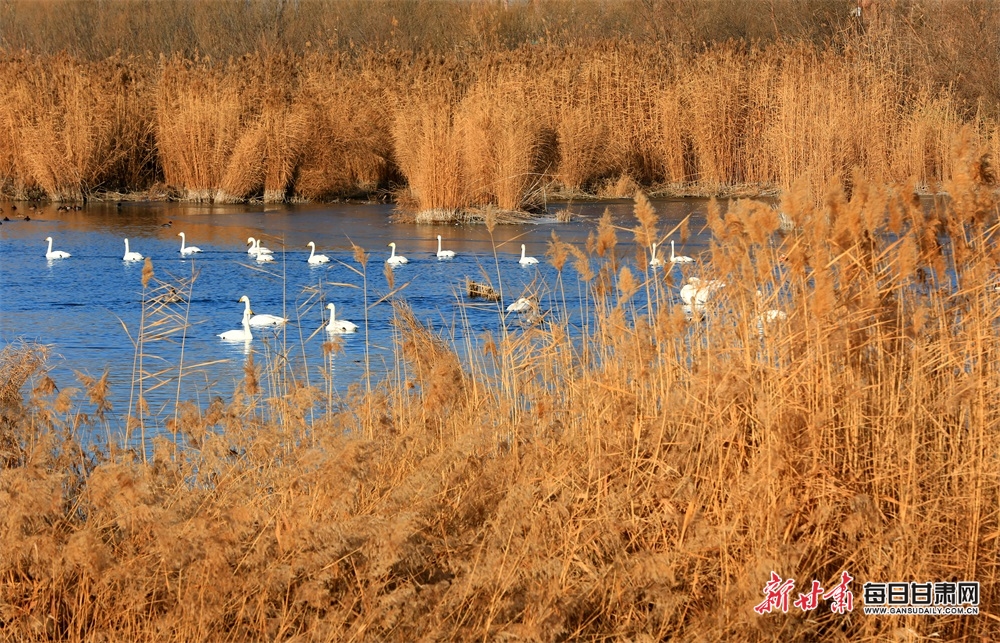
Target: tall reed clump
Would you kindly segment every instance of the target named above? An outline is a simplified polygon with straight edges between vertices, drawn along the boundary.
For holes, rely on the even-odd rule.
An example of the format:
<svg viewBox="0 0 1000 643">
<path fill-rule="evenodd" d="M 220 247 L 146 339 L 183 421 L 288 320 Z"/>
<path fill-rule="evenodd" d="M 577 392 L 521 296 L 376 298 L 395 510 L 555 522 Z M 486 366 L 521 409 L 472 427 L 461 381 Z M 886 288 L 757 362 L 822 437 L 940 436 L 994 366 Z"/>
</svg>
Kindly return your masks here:
<svg viewBox="0 0 1000 643">
<path fill-rule="evenodd" d="M 43 197 L 55 200 L 81 200 L 84 194 L 99 190 L 129 188 L 142 189 L 155 178 L 152 150 L 152 113 L 149 95 L 151 88 L 150 73 L 136 60 L 115 57 L 92 63 L 81 62 L 64 55 L 44 57 L 22 54 L 18 56 L 5 55 L 0 67 L 6 95 L 0 109 L 0 189 L 18 198 Z"/>
<path fill-rule="evenodd" d="M 548 315 L 523 327 L 497 313 L 498 330 L 456 348 L 441 330 L 421 324 L 396 294 L 395 367 L 382 381 L 324 407 L 319 392 L 292 380 L 265 394 L 268 368 L 248 359 L 244 381 L 230 400 L 182 407 L 171 439 L 157 438 L 146 462 L 133 451 L 84 449 L 87 415 L 79 413 L 74 394 L 100 401 L 100 380 L 81 379 L 81 391 L 56 390 L 40 365 L 13 349 L 0 355 L 5 467 L 0 472 L 0 579 L 0 626 L 16 640 L 370 639 L 383 641 L 530 639 L 879 640 L 897 635 L 947 639 L 996 637 L 997 625 L 987 616 L 867 616 L 861 613 L 864 582 L 979 581 L 983 610 L 994 604 L 1000 583 L 995 446 L 1000 440 L 1000 346 L 995 267 L 1000 259 L 995 169 L 967 134 L 946 187 L 952 198 L 939 209 L 925 209 L 909 185 L 885 188 L 853 175 L 850 197 L 834 181 L 819 201 L 805 187 L 787 193 L 781 208 L 798 225 L 782 237 L 776 210 L 756 202 L 712 203 L 710 261 L 684 267 L 684 274 L 723 281 L 697 320 L 687 317 L 662 273 L 627 257 L 663 232 L 650 201 L 637 198 L 636 247 L 616 247 L 616 228 L 605 218 L 585 251 L 553 238 L 549 256 L 560 277 L 538 300 Z M 814 611 L 755 613 L 772 570 L 806 591 L 812 578 L 829 590 L 846 570 L 853 578 L 854 612 L 836 615 L 825 601 Z M 585 292 L 587 314 L 558 308 L 563 287 Z"/>
</svg>

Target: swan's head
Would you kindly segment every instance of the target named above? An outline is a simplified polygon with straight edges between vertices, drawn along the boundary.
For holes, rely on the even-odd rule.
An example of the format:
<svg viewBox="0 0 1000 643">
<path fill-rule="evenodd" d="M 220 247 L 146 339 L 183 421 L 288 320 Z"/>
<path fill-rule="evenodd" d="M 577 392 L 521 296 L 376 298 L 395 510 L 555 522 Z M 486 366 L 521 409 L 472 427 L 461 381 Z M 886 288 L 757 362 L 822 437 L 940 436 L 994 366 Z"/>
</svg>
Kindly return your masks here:
<svg viewBox="0 0 1000 643">
<path fill-rule="evenodd" d="M 390 242 L 388 245 L 388 247 L 395 249 L 396 245 L 395 242 Z"/>
<path fill-rule="evenodd" d="M 53 240 L 51 236 L 50 237 L 46 237 L 45 241 L 50 242 L 54 241 Z"/>
<path fill-rule="evenodd" d="M 442 240 L 442 236 L 441 235 L 437 235 L 438 242 Z"/>
<path fill-rule="evenodd" d="M 185 233 L 183 232 L 179 232 L 177 236 L 182 237 L 180 238 L 185 238 Z"/>
<path fill-rule="evenodd" d="M 245 303 L 249 304 L 249 298 L 245 295 L 244 295 L 239 299 L 239 303 Z"/>
<path fill-rule="evenodd" d="M 521 244 L 522 253 L 524 253 L 526 250 L 526 246 L 525 244 Z"/>
<path fill-rule="evenodd" d="M 247 241 L 247 245 L 250 245 L 255 243 L 255 238 L 252 237 L 248 237 Z"/>
<path fill-rule="evenodd" d="M 331 303 L 328 303 L 326 306 L 327 309 L 331 310 L 331 311 L 335 309 L 335 304 Z"/>
<path fill-rule="evenodd" d="M 315 246 L 315 243 L 311 241 L 307 243 L 307 246 L 313 248 L 314 250 Z"/>
</svg>

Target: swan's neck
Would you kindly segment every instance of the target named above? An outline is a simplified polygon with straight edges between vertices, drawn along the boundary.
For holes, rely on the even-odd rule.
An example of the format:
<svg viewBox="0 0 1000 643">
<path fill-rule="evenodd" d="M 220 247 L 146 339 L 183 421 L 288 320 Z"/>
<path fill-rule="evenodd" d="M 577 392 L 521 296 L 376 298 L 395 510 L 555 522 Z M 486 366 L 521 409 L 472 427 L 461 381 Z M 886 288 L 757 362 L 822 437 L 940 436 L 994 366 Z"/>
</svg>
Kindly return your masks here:
<svg viewBox="0 0 1000 643">
<path fill-rule="evenodd" d="M 391 252 L 390 259 L 395 257 L 395 245 L 392 245 L 391 248 Z"/>
<path fill-rule="evenodd" d="M 440 234 L 437 239 L 438 243 L 438 252 L 439 254 L 442 250 L 442 240 Z"/>
<path fill-rule="evenodd" d="M 526 250 L 524 245 L 522 245 L 522 248 L 521 259 L 524 259 L 526 255 L 525 249 Z"/>
<path fill-rule="evenodd" d="M 329 324 L 333 324 L 335 320 L 335 306 L 330 306 L 331 315 Z"/>
<path fill-rule="evenodd" d="M 48 241 L 48 247 L 47 254 L 50 254 L 52 251 L 53 240 L 50 238 Z"/>
<path fill-rule="evenodd" d="M 674 243 L 675 242 L 671 241 L 671 259 L 673 259 L 675 258 L 674 249 Z"/>
<path fill-rule="evenodd" d="M 311 251 L 310 254 L 309 259 L 312 259 L 314 255 L 315 251 L 315 246 L 314 244 L 310 244 Z"/>
<path fill-rule="evenodd" d="M 183 251 L 185 246 L 185 237 L 183 233 L 180 234 L 182 240 L 181 245 L 181 251 Z"/>
<path fill-rule="evenodd" d="M 245 312 L 244 314 L 246 319 L 248 320 L 251 312 L 249 299 L 245 299 Z"/>
</svg>

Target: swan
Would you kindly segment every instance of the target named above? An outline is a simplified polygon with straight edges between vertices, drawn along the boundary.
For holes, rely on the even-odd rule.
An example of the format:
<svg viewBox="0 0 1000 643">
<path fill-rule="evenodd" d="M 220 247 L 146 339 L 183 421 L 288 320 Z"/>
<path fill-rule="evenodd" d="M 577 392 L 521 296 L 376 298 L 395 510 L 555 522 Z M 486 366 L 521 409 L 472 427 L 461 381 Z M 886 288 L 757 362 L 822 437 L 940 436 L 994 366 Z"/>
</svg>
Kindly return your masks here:
<svg viewBox="0 0 1000 643">
<path fill-rule="evenodd" d="M 182 239 L 180 251 L 181 255 L 189 255 L 202 252 L 200 248 L 193 246 L 189 246 L 185 247 L 186 237 L 184 231 L 177 234 Z"/>
<path fill-rule="evenodd" d="M 674 248 L 674 242 L 675 241 L 671 240 L 671 253 L 669 261 L 674 264 L 681 263 L 693 263 L 694 259 L 688 256 L 675 255 Z"/>
<path fill-rule="evenodd" d="M 653 242 L 651 252 L 652 257 L 649 263 L 650 267 L 658 267 L 663 265 L 663 262 L 656 254 L 657 243 Z"/>
<path fill-rule="evenodd" d="M 124 240 L 125 248 L 125 253 L 123 257 L 123 261 L 130 262 L 139 261 L 143 261 L 143 256 L 137 252 L 133 252 L 129 250 L 129 241 L 126 237 Z"/>
<path fill-rule="evenodd" d="M 390 256 L 385 262 L 391 265 L 397 265 L 409 263 L 408 262 L 407 258 L 403 256 L 395 254 L 396 248 L 395 242 L 391 242 L 387 245 L 393 249 Z"/>
<path fill-rule="evenodd" d="M 327 263 L 331 260 L 326 255 L 320 254 L 315 254 L 315 243 L 311 241 L 307 244 L 311 249 L 310 255 L 307 261 L 310 264 L 315 265 Z"/>
<path fill-rule="evenodd" d="M 703 309 L 714 291 L 724 287 L 724 283 L 717 280 L 706 281 L 696 277 L 690 277 L 686 285 L 681 288 L 680 295 L 683 302 L 694 309 Z"/>
<path fill-rule="evenodd" d="M 534 309 L 536 304 L 533 298 L 529 297 L 521 297 L 506 308 L 506 312 L 511 313 L 525 313 Z"/>
<path fill-rule="evenodd" d="M 274 254 L 271 250 L 265 247 L 260 247 L 261 240 L 253 237 L 248 237 L 247 244 L 250 246 L 246 252 L 251 255 L 270 254 Z"/>
<path fill-rule="evenodd" d="M 52 248 L 53 241 L 52 237 L 47 237 L 46 240 L 48 243 L 48 249 L 46 253 L 46 258 L 50 260 L 55 259 L 60 259 L 67 258 L 71 256 L 69 253 L 63 251 L 57 250 L 53 251 Z"/>
<path fill-rule="evenodd" d="M 242 320 L 242 329 L 227 331 L 218 335 L 218 337 L 225 341 L 242 341 L 248 343 L 253 339 L 250 324 L 251 313 L 249 307 L 249 300 L 245 298 L 247 302 L 247 306 L 244 312 Z"/>
<path fill-rule="evenodd" d="M 356 332 L 358 328 L 357 325 L 349 321 L 343 320 L 336 320 L 335 315 L 335 305 L 332 303 L 328 303 L 326 308 L 330 310 L 330 319 L 325 328 L 327 332 L 334 334 L 344 334 Z"/>
<path fill-rule="evenodd" d="M 245 315 L 249 315 L 249 326 L 255 328 L 268 328 L 283 326 L 288 320 L 285 318 L 274 315 L 264 314 L 254 315 L 251 310 L 249 297 L 244 295 L 239 301 L 245 304 Z"/>
<path fill-rule="evenodd" d="M 437 257 L 440 259 L 448 259 L 453 258 L 457 255 L 453 250 L 442 250 L 442 239 L 441 235 L 437 235 L 438 246 Z"/>
<path fill-rule="evenodd" d="M 258 263 L 266 263 L 273 262 L 274 260 L 273 256 L 269 254 L 259 253 L 261 254 L 256 254 L 255 259 Z"/>
<path fill-rule="evenodd" d="M 519 261 L 520 265 L 528 265 L 537 264 L 538 260 L 534 257 L 526 256 L 526 248 L 525 244 L 521 244 L 521 257 Z"/>
</svg>

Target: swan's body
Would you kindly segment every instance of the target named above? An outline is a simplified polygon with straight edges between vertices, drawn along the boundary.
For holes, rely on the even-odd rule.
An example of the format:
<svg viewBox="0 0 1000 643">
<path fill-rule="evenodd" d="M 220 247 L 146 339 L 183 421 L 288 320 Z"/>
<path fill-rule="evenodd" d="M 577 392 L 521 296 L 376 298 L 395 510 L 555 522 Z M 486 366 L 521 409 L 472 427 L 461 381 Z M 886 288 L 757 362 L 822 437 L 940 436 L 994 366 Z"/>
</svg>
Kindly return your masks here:
<svg viewBox="0 0 1000 643">
<path fill-rule="evenodd" d="M 254 315 L 250 307 L 250 301 L 248 297 L 244 295 L 239 301 L 245 303 L 245 315 L 248 315 L 248 322 L 250 327 L 257 328 L 269 328 L 278 327 L 283 325 L 289 320 L 275 315 L 265 314 Z"/>
<path fill-rule="evenodd" d="M 335 315 L 335 305 L 332 303 L 328 303 L 326 307 L 330 310 L 330 318 L 325 328 L 328 333 L 337 334 L 344 334 L 356 332 L 358 328 L 357 325 L 349 321 L 343 320 L 336 320 Z"/>
<path fill-rule="evenodd" d="M 657 244 L 654 242 L 652 245 L 651 253 L 652 257 L 649 263 L 650 267 L 658 267 L 663 265 L 663 261 L 657 256 L 656 252 Z"/>
<path fill-rule="evenodd" d="M 393 249 L 390 256 L 385 262 L 391 265 L 399 265 L 408 263 L 407 258 L 403 256 L 395 254 L 396 250 L 396 246 L 395 242 L 392 242 L 387 245 Z"/>
<path fill-rule="evenodd" d="M 331 260 L 326 255 L 320 254 L 315 254 L 315 243 L 311 241 L 307 244 L 311 249 L 310 255 L 307 261 L 310 264 L 315 265 L 327 263 Z"/>
<path fill-rule="evenodd" d="M 242 329 L 227 331 L 218 335 L 223 341 L 241 341 L 249 343 L 253 338 L 251 331 L 250 322 L 251 314 L 249 306 L 249 300 L 244 297 L 240 300 L 246 299 L 247 305 L 242 318 Z"/>
<path fill-rule="evenodd" d="M 63 251 L 57 250 L 52 250 L 53 241 L 52 237 L 47 237 L 46 240 L 48 243 L 48 248 L 45 257 L 50 260 L 55 259 L 60 259 L 67 258 L 71 256 L 69 253 Z"/>
<path fill-rule="evenodd" d="M 521 257 L 519 261 L 520 265 L 530 265 L 537 264 L 538 260 L 534 257 L 526 256 L 526 248 L 525 244 L 521 244 Z"/>
<path fill-rule="evenodd" d="M 706 281 L 695 277 L 691 277 L 686 285 L 681 288 L 680 293 L 681 298 L 684 303 L 696 310 L 703 308 L 709 300 L 713 292 L 725 286 L 724 283 L 717 280 Z"/>
<path fill-rule="evenodd" d="M 177 234 L 182 239 L 180 251 L 180 255 L 189 255 L 202 252 L 200 248 L 193 246 L 185 246 L 186 240 L 185 232 L 181 232 Z"/>
<path fill-rule="evenodd" d="M 674 264 L 681 263 L 693 263 L 694 259 L 688 256 L 675 255 L 674 248 L 674 241 L 671 241 L 671 253 L 669 261 Z"/>
<path fill-rule="evenodd" d="M 123 261 L 130 262 L 139 261 L 143 261 L 143 257 L 139 252 L 130 251 L 129 246 L 129 241 L 126 237 L 124 240 L 125 248 L 125 253 L 123 257 Z"/>
<path fill-rule="evenodd" d="M 247 242 L 250 246 L 247 251 L 248 254 L 253 255 L 267 254 L 269 255 L 274 253 L 269 249 L 260 245 L 261 241 L 249 236 Z"/>
<path fill-rule="evenodd" d="M 442 239 L 441 235 L 437 235 L 438 246 L 437 257 L 440 259 L 448 259 L 453 258 L 457 255 L 453 250 L 442 250 Z"/>
<path fill-rule="evenodd" d="M 536 304 L 533 298 L 527 297 L 521 297 L 506 308 L 506 312 L 511 313 L 526 313 L 534 309 Z"/>
<path fill-rule="evenodd" d="M 261 263 L 266 263 L 273 262 L 274 260 L 273 256 L 269 254 L 265 254 L 261 253 L 256 255 L 255 258 L 256 262 Z"/>
</svg>

